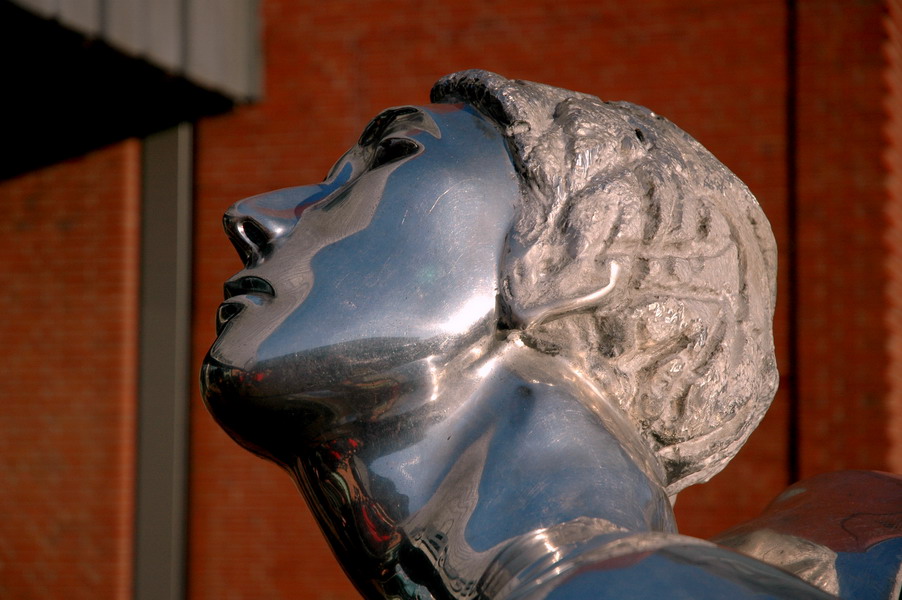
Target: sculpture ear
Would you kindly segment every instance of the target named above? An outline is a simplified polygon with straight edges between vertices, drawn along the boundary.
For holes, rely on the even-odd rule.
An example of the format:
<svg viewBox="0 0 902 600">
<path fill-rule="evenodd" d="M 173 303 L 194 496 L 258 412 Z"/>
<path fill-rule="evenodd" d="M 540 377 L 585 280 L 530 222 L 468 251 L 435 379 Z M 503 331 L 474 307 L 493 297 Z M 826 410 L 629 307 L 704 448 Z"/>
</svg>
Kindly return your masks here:
<svg viewBox="0 0 902 600">
<path fill-rule="evenodd" d="M 507 285 L 502 296 L 507 308 L 501 313 L 512 329 L 527 330 L 553 317 L 559 316 L 598 304 L 600 300 L 614 290 L 617 284 L 621 269 L 617 262 L 611 261 L 609 280 L 606 285 L 590 293 L 575 297 L 565 297 L 546 303 L 527 307 L 517 303 L 511 296 L 510 289 Z"/>
</svg>

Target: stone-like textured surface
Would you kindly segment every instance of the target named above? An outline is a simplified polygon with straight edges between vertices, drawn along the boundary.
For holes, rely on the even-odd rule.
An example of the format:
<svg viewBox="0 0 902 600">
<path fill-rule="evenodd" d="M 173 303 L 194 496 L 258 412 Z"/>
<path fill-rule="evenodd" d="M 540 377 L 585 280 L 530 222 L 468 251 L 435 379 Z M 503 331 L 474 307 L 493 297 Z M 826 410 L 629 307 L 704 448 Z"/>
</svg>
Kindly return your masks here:
<svg viewBox="0 0 902 600">
<path fill-rule="evenodd" d="M 545 85 L 508 79 L 486 71 L 466 71 L 443 78 L 432 90 L 433 101 L 471 103 L 496 120 L 506 132 L 523 188 L 516 221 L 509 236 L 511 251 L 501 265 L 501 296 L 511 310 L 510 327 L 521 330 L 536 348 L 569 357 L 621 404 L 665 466 L 670 494 L 715 475 L 733 457 L 762 418 L 775 393 L 778 379 L 773 351 L 772 324 L 776 288 L 776 248 L 767 219 L 745 185 L 691 137 L 663 117 L 634 104 L 602 102 L 595 97 Z"/>
</svg>

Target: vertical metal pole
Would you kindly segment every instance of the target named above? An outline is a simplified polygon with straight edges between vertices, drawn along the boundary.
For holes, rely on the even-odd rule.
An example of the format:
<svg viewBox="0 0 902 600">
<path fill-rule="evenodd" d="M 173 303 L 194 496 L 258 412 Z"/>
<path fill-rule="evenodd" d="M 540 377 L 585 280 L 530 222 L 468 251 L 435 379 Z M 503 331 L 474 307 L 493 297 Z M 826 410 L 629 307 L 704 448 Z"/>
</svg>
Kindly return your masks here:
<svg viewBox="0 0 902 600">
<path fill-rule="evenodd" d="M 182 599 L 185 595 L 188 417 L 190 355 L 192 192 L 193 126 L 184 124 L 148 137 L 143 142 L 142 173 L 142 198 L 140 375 L 137 441 L 134 596 L 136 600 Z"/>
</svg>

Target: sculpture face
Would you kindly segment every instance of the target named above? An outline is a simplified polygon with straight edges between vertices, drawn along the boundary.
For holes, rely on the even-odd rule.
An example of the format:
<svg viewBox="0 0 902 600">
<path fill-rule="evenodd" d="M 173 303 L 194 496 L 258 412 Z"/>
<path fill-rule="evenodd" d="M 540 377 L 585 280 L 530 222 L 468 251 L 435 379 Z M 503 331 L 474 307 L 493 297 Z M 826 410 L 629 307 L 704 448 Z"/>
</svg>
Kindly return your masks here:
<svg viewBox="0 0 902 600">
<path fill-rule="evenodd" d="M 264 424 L 267 410 L 281 423 L 290 412 L 293 438 L 302 437 L 306 421 L 315 422 L 318 435 L 330 427 L 327 421 L 348 422 L 377 409 L 359 398 L 382 385 L 385 372 L 426 358 L 441 362 L 468 346 L 483 343 L 494 333 L 498 267 L 519 187 L 504 140 L 497 128 L 474 110 L 458 104 L 386 110 L 367 127 L 358 144 L 341 158 L 323 184 L 280 190 L 235 204 L 224 217 L 227 230 L 247 266 L 225 285 L 227 299 L 218 313 L 219 337 L 211 349 L 204 367 L 205 396 L 214 414 L 230 433 L 257 452 L 278 456 L 278 430 Z"/>
</svg>

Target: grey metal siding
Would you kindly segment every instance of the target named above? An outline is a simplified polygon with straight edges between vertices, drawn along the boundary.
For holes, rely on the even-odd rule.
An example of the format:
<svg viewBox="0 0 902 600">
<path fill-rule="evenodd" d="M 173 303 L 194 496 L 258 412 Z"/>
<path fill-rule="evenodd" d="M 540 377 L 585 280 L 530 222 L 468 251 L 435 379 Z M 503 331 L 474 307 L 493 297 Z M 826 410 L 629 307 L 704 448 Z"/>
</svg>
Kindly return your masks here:
<svg viewBox="0 0 902 600">
<path fill-rule="evenodd" d="M 125 53 L 145 60 L 174 74 L 183 76 L 199 85 L 221 92 L 238 101 L 252 100 L 260 95 L 260 57 L 257 0 L 11 0 L 16 4 L 42 17 L 56 20 L 63 25 L 88 37 L 99 39 Z"/>
</svg>

